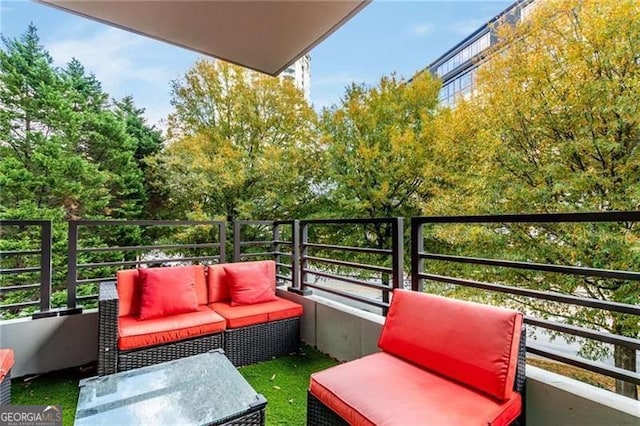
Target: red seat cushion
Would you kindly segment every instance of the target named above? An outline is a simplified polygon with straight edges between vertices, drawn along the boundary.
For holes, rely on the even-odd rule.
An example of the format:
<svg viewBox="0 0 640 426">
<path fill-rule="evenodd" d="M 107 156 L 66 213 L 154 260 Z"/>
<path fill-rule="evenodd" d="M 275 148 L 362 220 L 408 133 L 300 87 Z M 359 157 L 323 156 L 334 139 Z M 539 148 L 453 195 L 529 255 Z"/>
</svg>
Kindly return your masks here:
<svg viewBox="0 0 640 426">
<path fill-rule="evenodd" d="M 387 352 L 449 378 L 458 381 L 501 400 L 509 399 L 512 393 L 517 366 L 518 348 L 522 323 L 522 315 L 516 311 L 404 290 L 395 290 L 390 308 L 379 341 L 380 348 Z"/>
<path fill-rule="evenodd" d="M 143 320 L 190 312 L 197 310 L 198 302 L 195 289 L 196 273 L 197 269 L 190 266 L 182 267 L 151 268 L 139 270 L 141 290 L 139 319 Z"/>
<path fill-rule="evenodd" d="M 223 266 L 228 283 L 232 306 L 247 305 L 272 301 L 276 301 L 275 290 L 276 285 L 275 268 L 275 262 L 271 261 L 258 261 L 254 262 L 244 262 L 227 264 Z"/>
<path fill-rule="evenodd" d="M 484 394 L 425 370 L 384 352 L 367 356 L 311 375 L 310 390 L 312 394 L 347 421 L 351 425 L 407 425 L 414 424 L 437 425 L 475 425 L 479 426 L 496 425 L 508 425 L 517 418 L 521 410 L 521 396 L 514 392 L 508 400 L 500 402 Z"/>
<path fill-rule="evenodd" d="M 11 349 L 0 349 L 0 383 L 11 369 L 14 364 L 14 351 Z"/>
<path fill-rule="evenodd" d="M 140 297 L 141 291 L 140 284 L 139 269 L 122 270 L 117 272 L 117 288 L 119 303 L 119 316 L 139 315 L 140 305 Z M 195 288 L 199 306 L 208 303 L 208 296 L 207 285 L 205 281 L 204 266 L 198 265 L 191 266 L 185 268 L 193 268 L 195 279 Z"/>
<path fill-rule="evenodd" d="M 233 306 L 228 302 L 219 302 L 208 305 L 216 312 L 226 319 L 226 324 L 227 328 L 238 328 L 263 323 L 302 316 L 303 312 L 302 306 L 294 302 L 284 299 L 276 297 L 276 301 L 262 303 L 250 305 Z"/>
<path fill-rule="evenodd" d="M 225 328 L 225 320 L 205 305 L 198 305 L 197 311 L 193 312 L 146 320 L 142 320 L 134 316 L 119 317 L 119 334 L 118 345 L 119 349 L 124 350 L 153 346 L 195 337 L 222 332 Z"/>
</svg>

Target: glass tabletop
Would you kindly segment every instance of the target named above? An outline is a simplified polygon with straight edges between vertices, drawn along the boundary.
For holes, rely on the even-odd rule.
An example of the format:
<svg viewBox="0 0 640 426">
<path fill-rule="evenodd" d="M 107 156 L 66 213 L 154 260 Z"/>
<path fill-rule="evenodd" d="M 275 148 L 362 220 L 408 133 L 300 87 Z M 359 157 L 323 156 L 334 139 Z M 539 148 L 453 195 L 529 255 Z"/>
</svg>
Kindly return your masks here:
<svg viewBox="0 0 640 426">
<path fill-rule="evenodd" d="M 266 400 L 252 388 L 219 349 L 207 353 L 106 376 L 87 379 L 80 382 L 80 392 L 75 421 L 75 425 L 97 425 L 101 424 L 116 425 L 152 424 L 157 425 L 198 425 L 209 424 L 238 417 L 266 406 Z"/>
</svg>

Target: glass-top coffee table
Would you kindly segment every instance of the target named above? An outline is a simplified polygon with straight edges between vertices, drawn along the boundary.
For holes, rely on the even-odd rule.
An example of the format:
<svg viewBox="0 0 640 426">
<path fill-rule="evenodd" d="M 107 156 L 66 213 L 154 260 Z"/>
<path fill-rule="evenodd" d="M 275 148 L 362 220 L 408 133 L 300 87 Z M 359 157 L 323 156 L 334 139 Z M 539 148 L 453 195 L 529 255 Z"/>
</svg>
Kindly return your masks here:
<svg viewBox="0 0 640 426">
<path fill-rule="evenodd" d="M 80 392 L 75 421 L 76 425 L 217 425 L 231 422 L 238 425 L 264 425 L 266 400 L 251 387 L 226 357 L 221 349 L 207 353 L 106 376 L 89 378 L 80 382 Z"/>
</svg>

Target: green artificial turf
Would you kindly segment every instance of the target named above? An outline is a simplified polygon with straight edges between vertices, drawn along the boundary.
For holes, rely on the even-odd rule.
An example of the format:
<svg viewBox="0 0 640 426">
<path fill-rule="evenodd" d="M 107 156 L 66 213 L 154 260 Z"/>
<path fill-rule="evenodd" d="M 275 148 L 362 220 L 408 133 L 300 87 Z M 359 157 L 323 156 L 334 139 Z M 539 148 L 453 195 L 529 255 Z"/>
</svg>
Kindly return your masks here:
<svg viewBox="0 0 640 426">
<path fill-rule="evenodd" d="M 240 372 L 258 393 L 263 394 L 267 400 L 266 425 L 306 425 L 306 407 L 307 391 L 309 384 L 309 376 L 313 373 L 337 364 L 336 361 L 305 345 L 300 354 L 281 358 L 274 360 L 239 368 Z"/>
<path fill-rule="evenodd" d="M 11 401 L 13 405 L 59 405 L 62 407 L 63 420 L 63 426 L 72 426 L 74 421 L 77 402 L 79 392 L 78 383 L 79 380 L 90 375 L 78 369 L 70 369 L 29 378 L 22 378 L 12 379 L 11 391 L 12 395 Z"/>
<path fill-rule="evenodd" d="M 306 421 L 306 392 L 308 387 L 310 374 L 337 364 L 338 362 L 305 345 L 299 354 L 240 368 L 240 372 L 258 393 L 263 394 L 268 401 L 266 420 L 267 425 L 304 425 Z M 12 380 L 12 405 L 62 405 L 64 426 L 73 426 L 79 390 L 78 380 L 95 374 L 95 370 L 71 369 L 30 378 L 18 378 Z"/>
</svg>

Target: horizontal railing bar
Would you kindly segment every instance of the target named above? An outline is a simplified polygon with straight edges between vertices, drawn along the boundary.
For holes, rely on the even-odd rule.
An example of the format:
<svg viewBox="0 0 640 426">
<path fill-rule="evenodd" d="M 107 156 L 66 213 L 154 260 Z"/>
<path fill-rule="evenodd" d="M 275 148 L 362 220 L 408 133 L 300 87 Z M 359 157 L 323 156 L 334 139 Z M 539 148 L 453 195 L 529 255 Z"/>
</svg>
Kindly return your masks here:
<svg viewBox="0 0 640 426">
<path fill-rule="evenodd" d="M 302 273 L 307 273 L 327 278 L 336 280 L 341 281 L 352 284 L 366 287 L 378 290 L 387 291 L 391 291 L 391 287 L 385 286 L 379 284 L 375 284 L 360 280 L 332 274 L 308 269 L 304 269 Z"/>
<path fill-rule="evenodd" d="M 76 280 L 77 285 L 84 284 L 85 284 L 97 282 L 114 281 L 116 280 L 116 276 L 113 276 L 109 277 L 92 278 L 88 279 L 80 279 Z"/>
<path fill-rule="evenodd" d="M 127 226 L 131 225 L 140 226 L 182 226 L 205 225 L 210 225 L 225 226 L 227 222 L 221 221 L 185 221 L 163 220 L 77 220 L 72 222 L 79 226 Z"/>
<path fill-rule="evenodd" d="M 277 274 L 276 276 L 279 280 L 280 279 L 288 281 L 292 281 L 292 278 L 290 277 L 285 276 Z"/>
<path fill-rule="evenodd" d="M 640 211 L 622 211 L 618 212 L 597 212 L 575 213 L 522 214 L 493 215 L 451 216 L 439 216 L 413 217 L 411 221 L 415 224 L 449 223 L 554 223 L 601 222 L 613 222 L 640 221 Z"/>
<path fill-rule="evenodd" d="M 472 257 L 445 255 L 421 252 L 419 254 L 421 258 L 426 259 L 471 264 L 506 267 L 518 269 L 563 273 L 573 275 L 592 276 L 630 280 L 640 280 L 640 272 L 636 272 L 569 266 L 513 261 Z"/>
<path fill-rule="evenodd" d="M 94 299 L 98 297 L 98 294 L 93 294 L 95 295 L 91 295 L 77 296 L 76 299 L 79 300 L 83 300 Z"/>
<path fill-rule="evenodd" d="M 624 336 L 616 335 L 610 333 L 597 331 L 575 326 L 547 320 L 527 316 L 523 319 L 526 324 L 577 336 L 600 341 L 606 343 L 628 347 L 636 350 L 640 350 L 640 340 Z"/>
<path fill-rule="evenodd" d="M 250 258 L 251 257 L 272 256 L 275 254 L 273 252 L 262 252 L 258 253 L 242 253 L 241 252 L 240 257 Z"/>
<path fill-rule="evenodd" d="M 184 244 L 162 245 L 152 245 L 132 246 L 100 247 L 82 248 L 78 248 L 76 252 L 97 252 L 120 251 L 129 251 L 152 250 L 178 249 L 185 248 L 216 248 L 220 246 L 220 243 L 199 243 L 195 244 Z"/>
<path fill-rule="evenodd" d="M 622 380 L 633 384 L 640 385 L 640 374 L 634 373 L 633 372 L 616 367 L 607 366 L 603 364 L 568 355 L 565 355 L 558 352 L 546 349 L 534 344 L 527 344 L 527 352 L 533 354 L 557 361 L 610 377 L 616 379 Z"/>
<path fill-rule="evenodd" d="M 283 256 L 292 257 L 293 254 L 291 253 L 277 251 L 272 253 L 275 255 L 278 255 Z"/>
<path fill-rule="evenodd" d="M 286 268 L 290 270 L 293 269 L 292 265 L 288 264 L 278 263 L 276 263 L 276 266 Z"/>
<path fill-rule="evenodd" d="M 0 269 L 0 274 L 17 274 L 31 272 L 38 272 L 40 271 L 40 267 L 27 267 L 23 268 L 16 268 L 4 269 Z"/>
<path fill-rule="evenodd" d="M 51 222 L 48 220 L 0 220 L 0 226 L 38 226 L 47 225 Z"/>
<path fill-rule="evenodd" d="M 262 226 L 269 225 L 274 225 L 275 223 L 274 221 L 270 220 L 237 220 L 233 222 L 235 222 L 241 225 L 264 225 Z"/>
<path fill-rule="evenodd" d="M 368 270 L 383 273 L 387 273 L 391 274 L 393 272 L 392 268 L 358 263 L 325 258 L 312 256 L 303 256 L 302 259 L 305 260 L 315 261 L 317 262 L 339 266 L 343 266 L 353 268 Z"/>
<path fill-rule="evenodd" d="M 28 284 L 24 285 L 18 285 L 10 286 L 0 287 L 0 293 L 4 292 L 13 291 L 17 291 L 27 289 L 35 288 L 39 288 L 41 284 Z"/>
<path fill-rule="evenodd" d="M 300 223 L 301 225 L 314 224 L 338 224 L 336 225 L 345 224 L 391 224 L 395 222 L 395 218 L 352 218 L 347 219 L 313 219 L 301 220 Z"/>
<path fill-rule="evenodd" d="M 274 223 L 272 224 L 277 225 L 293 225 L 294 221 L 295 220 L 277 220 L 272 222 Z"/>
<path fill-rule="evenodd" d="M 304 282 L 304 286 L 313 288 L 343 297 L 382 308 L 388 308 L 389 304 L 372 299 L 350 293 L 345 292 L 321 285 Z"/>
<path fill-rule="evenodd" d="M 278 240 L 274 240 L 271 242 L 278 244 L 288 245 L 292 245 L 294 243 L 291 241 Z"/>
<path fill-rule="evenodd" d="M 341 250 L 355 252 L 374 254 L 388 255 L 392 254 L 392 250 L 388 249 L 382 249 L 359 247 L 347 246 L 333 245 L 313 243 L 303 243 L 302 247 L 317 248 L 335 250 Z"/>
<path fill-rule="evenodd" d="M 0 256 L 9 256 L 28 255 L 32 255 L 41 254 L 41 250 L 23 250 L 21 251 L 2 251 L 0 252 Z"/>
<path fill-rule="evenodd" d="M 274 243 L 273 242 L 272 240 L 268 240 L 266 241 L 241 241 L 240 244 L 241 247 L 248 246 L 270 245 Z"/>
<path fill-rule="evenodd" d="M 640 315 L 640 306 L 580 297 L 528 289 L 524 289 L 502 285 L 444 276 L 432 274 L 420 273 L 419 278 L 482 289 L 546 300 L 612 311 L 636 315 Z"/>
<path fill-rule="evenodd" d="M 0 305 L 0 309 L 8 309 L 15 308 L 32 306 L 40 304 L 40 300 L 34 300 L 36 301 L 31 301 L 15 303 L 3 305 Z"/>
<path fill-rule="evenodd" d="M 220 258 L 219 254 L 218 256 L 185 257 L 184 258 L 166 259 L 141 260 L 131 261 L 107 262 L 100 263 L 96 263 L 78 264 L 76 268 L 106 267 L 104 266 L 129 266 L 134 265 L 154 263 L 177 262 L 193 261 L 206 260 L 215 260 Z"/>
</svg>

